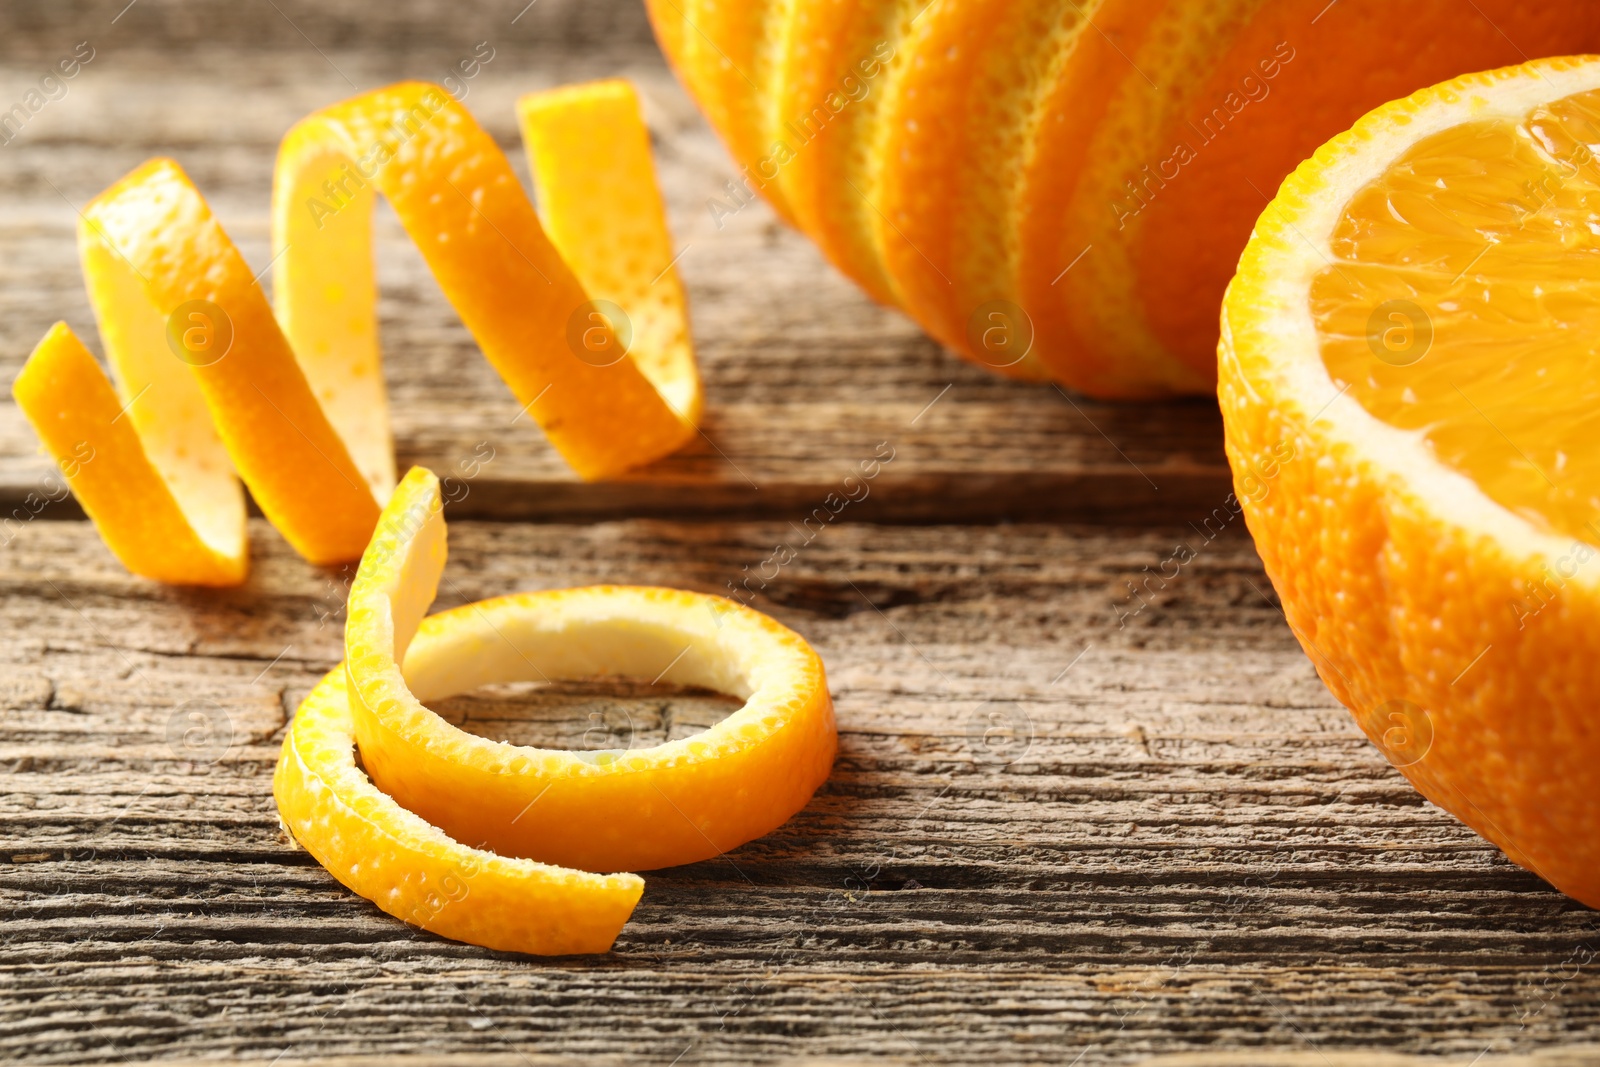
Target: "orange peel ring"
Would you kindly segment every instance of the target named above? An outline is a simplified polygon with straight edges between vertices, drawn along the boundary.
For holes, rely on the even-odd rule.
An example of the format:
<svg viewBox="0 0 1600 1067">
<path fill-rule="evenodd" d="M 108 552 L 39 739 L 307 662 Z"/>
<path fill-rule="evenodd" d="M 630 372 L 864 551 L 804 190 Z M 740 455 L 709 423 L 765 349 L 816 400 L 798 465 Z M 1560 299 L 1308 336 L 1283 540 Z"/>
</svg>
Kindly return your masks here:
<svg viewBox="0 0 1600 1067">
<path fill-rule="evenodd" d="M 517 107 L 544 215 L 544 226 L 492 136 L 438 86 L 402 82 L 311 114 L 288 132 L 280 148 L 274 179 L 273 236 L 277 318 L 249 268 L 186 175 L 172 160 L 153 159 L 119 181 L 83 210 L 78 243 L 88 291 L 119 392 L 64 322 L 47 332 L 13 386 L 14 395 L 113 553 L 134 573 L 175 584 L 230 585 L 242 582 L 248 569 L 243 480 L 266 516 L 304 558 L 323 565 L 359 557 L 395 480 L 377 333 L 371 214 L 375 192 L 382 191 L 482 351 L 562 456 L 582 478 L 603 478 L 671 453 L 694 435 L 702 401 L 684 302 L 638 101 L 627 82 L 607 81 L 524 96 Z"/>
<path fill-rule="evenodd" d="M 275 773 L 274 791 L 286 827 L 336 878 L 389 913 L 440 934 L 498 949 L 551 954 L 607 951 L 643 891 L 636 875 L 584 873 L 670 866 L 710 858 L 777 828 L 803 807 L 830 772 L 838 741 L 822 662 L 805 640 L 766 616 L 724 598 L 662 588 L 607 586 L 513 595 L 467 605 L 424 618 L 444 569 L 446 541 L 438 479 L 415 467 L 400 484 L 383 513 L 350 592 L 345 663 L 325 677 L 297 711 Z M 495 743 L 452 727 L 421 703 L 494 682 L 609 675 L 705 686 L 744 697 L 744 707 L 699 734 L 646 749 L 587 754 Z M 366 775 L 353 762 L 358 743 Z"/>
</svg>

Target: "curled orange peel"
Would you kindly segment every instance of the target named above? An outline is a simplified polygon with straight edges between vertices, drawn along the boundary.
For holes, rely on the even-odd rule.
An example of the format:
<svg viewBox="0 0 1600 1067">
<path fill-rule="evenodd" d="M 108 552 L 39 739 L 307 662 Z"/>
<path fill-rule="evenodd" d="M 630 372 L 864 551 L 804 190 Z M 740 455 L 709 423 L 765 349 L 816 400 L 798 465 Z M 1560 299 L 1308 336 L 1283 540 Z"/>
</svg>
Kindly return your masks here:
<svg viewBox="0 0 1600 1067">
<path fill-rule="evenodd" d="M 643 880 L 632 874 L 599 875 L 499 855 L 463 844 L 404 808 L 372 784 L 355 762 L 353 727 L 346 692 L 345 668 L 342 664 L 322 679 L 296 712 L 275 771 L 274 792 L 285 827 L 340 882 L 394 916 L 441 935 L 495 949 L 545 955 L 607 952 L 643 893 Z M 416 646 L 420 652 L 460 620 L 460 610 L 431 617 L 419 633 Z"/>
<path fill-rule="evenodd" d="M 244 498 L 202 403 L 185 390 L 156 394 L 168 404 L 125 407 L 98 363 L 64 322 L 55 324 L 37 346 L 13 386 L 13 396 L 71 482 L 72 490 L 114 554 L 133 572 L 167 582 L 225 586 L 242 582 L 247 570 Z M 135 415 L 154 418 L 146 435 L 136 428 Z"/>
<path fill-rule="evenodd" d="M 437 478 L 418 467 L 407 474 L 387 507 L 351 589 L 345 632 L 349 704 L 364 764 L 374 783 L 406 808 L 460 840 L 482 842 L 494 851 L 592 871 L 652 869 L 712 858 L 779 827 L 804 806 L 831 770 L 837 744 L 832 704 L 821 659 L 803 638 L 758 612 L 722 598 L 664 588 L 605 586 L 511 595 L 453 610 L 447 627 L 422 616 L 434 598 L 447 553 Z M 648 748 L 595 752 L 550 750 L 500 743 L 461 731 L 428 709 L 422 702 L 495 682 L 609 675 L 701 686 L 741 697 L 745 705 L 700 734 Z"/>
<path fill-rule="evenodd" d="M 714 856 L 777 827 L 802 807 L 828 774 L 837 747 L 833 711 L 821 661 L 803 639 L 767 617 L 728 600 L 670 589 L 608 586 L 513 595 L 465 605 L 427 617 L 448 553 L 438 478 L 416 467 L 401 482 L 384 510 L 351 590 L 345 662 L 324 678 L 296 711 L 274 774 L 274 794 L 286 829 L 338 880 L 394 916 L 445 936 L 494 948 L 541 955 L 607 951 L 643 893 L 636 874 L 594 872 L 673 865 Z M 527 678 L 590 677 L 611 674 L 700 685 L 746 696 L 745 707 L 701 734 L 648 749 L 579 753 L 498 744 L 454 729 L 420 703 L 489 684 Z"/>
<path fill-rule="evenodd" d="M 151 159 L 85 208 L 78 235 L 84 274 L 116 388 L 63 323 L 53 327 L 32 355 L 12 391 L 115 555 L 134 573 L 174 583 L 236 585 L 248 570 L 241 477 L 267 518 L 312 563 L 335 563 L 361 555 L 396 475 L 377 337 L 371 214 L 374 192 L 383 192 L 459 314 L 521 405 L 580 476 L 600 479 L 669 454 L 695 433 L 701 399 L 684 302 L 637 99 L 626 82 L 608 81 L 524 97 L 518 108 L 551 231 L 548 235 L 497 144 L 439 86 L 404 82 L 316 112 L 291 128 L 280 149 L 274 181 L 273 238 L 277 318 L 251 271 L 187 176 L 173 160 Z M 74 463 L 74 449 L 92 449 L 96 463 Z"/>
</svg>

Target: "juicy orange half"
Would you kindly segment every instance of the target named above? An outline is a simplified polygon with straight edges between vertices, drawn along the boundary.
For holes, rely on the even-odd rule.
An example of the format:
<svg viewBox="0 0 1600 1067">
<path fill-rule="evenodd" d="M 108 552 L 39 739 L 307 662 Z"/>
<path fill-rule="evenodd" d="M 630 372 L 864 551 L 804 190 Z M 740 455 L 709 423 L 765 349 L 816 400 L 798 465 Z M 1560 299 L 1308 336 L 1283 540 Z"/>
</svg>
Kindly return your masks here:
<svg viewBox="0 0 1600 1067">
<path fill-rule="evenodd" d="M 135 573 L 166 581 L 224 586 L 242 581 L 247 569 L 240 476 L 269 519 L 307 560 L 329 564 L 360 556 L 396 477 L 378 345 L 371 217 L 375 191 L 383 191 L 466 325 L 527 412 L 581 477 L 602 478 L 661 457 L 693 436 L 702 400 L 684 302 L 637 98 L 626 82 L 608 81 L 526 96 L 518 106 L 550 232 L 545 231 L 498 145 L 440 87 L 411 82 L 366 94 L 311 115 L 289 131 L 280 150 L 273 186 L 276 318 L 253 274 L 181 167 L 155 159 L 125 177 L 84 209 L 79 238 L 83 269 L 116 387 L 63 324 L 51 329 L 19 377 L 13 393 L 113 551 Z"/>
<path fill-rule="evenodd" d="M 1458 79 L 1380 108 L 1324 147 L 1289 178 L 1261 219 L 1230 288 L 1222 316 L 1220 394 L 1238 495 L 1289 622 L 1330 689 L 1351 708 L 1365 731 L 1425 794 L 1557 887 L 1592 906 L 1600 905 L 1600 724 L 1594 710 L 1600 677 L 1600 438 L 1595 431 L 1600 384 L 1600 58 L 1549 60 Z"/>
<path fill-rule="evenodd" d="M 773 830 L 801 809 L 828 775 L 836 750 L 836 727 L 822 662 L 805 640 L 768 617 L 722 598 L 663 588 L 606 586 L 514 595 L 453 610 L 448 627 L 422 617 L 434 598 L 447 554 L 438 483 L 432 473 L 417 467 L 404 478 L 386 509 L 352 587 L 345 635 L 350 702 L 365 767 L 375 783 L 402 805 L 462 841 L 484 842 L 495 851 L 593 871 L 661 868 L 711 858 Z M 490 683 L 609 675 L 706 687 L 742 697 L 744 706 L 700 734 L 648 748 L 581 753 L 510 745 L 468 734 L 445 722 L 422 703 Z M 414 642 L 420 626 L 434 637 Z"/>
</svg>

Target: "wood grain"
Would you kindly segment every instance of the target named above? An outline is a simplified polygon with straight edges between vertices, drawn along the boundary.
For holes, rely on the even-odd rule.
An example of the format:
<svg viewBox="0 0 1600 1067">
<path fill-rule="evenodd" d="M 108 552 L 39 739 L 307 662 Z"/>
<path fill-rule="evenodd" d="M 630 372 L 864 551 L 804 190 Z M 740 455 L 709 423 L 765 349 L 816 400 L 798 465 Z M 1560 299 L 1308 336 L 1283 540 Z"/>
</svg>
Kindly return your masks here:
<svg viewBox="0 0 1600 1067">
<path fill-rule="evenodd" d="M 1453 1054 L 1523 1050 L 1597 1033 L 1599 923 L 1418 797 L 1358 734 L 1284 630 L 1247 541 L 1227 535 L 1208 545 L 1161 601 L 1120 628 L 1112 604 L 1123 575 L 1161 557 L 1179 531 L 839 524 L 807 546 L 758 603 L 815 641 L 828 666 L 843 736 L 837 771 L 812 805 L 785 828 L 718 861 L 649 875 L 645 899 L 610 958 L 558 961 L 524 960 L 447 942 L 401 925 L 345 891 L 279 833 L 268 780 L 278 740 L 292 705 L 338 657 L 338 577 L 303 565 L 259 522 L 263 558 L 246 588 L 219 595 L 159 587 L 124 575 L 84 524 L 34 522 L 0 558 L 7 711 L 0 746 L 8 786 L 0 808 L 0 898 L 6 907 L 0 1058 L 48 1063 L 152 1057 L 520 1050 L 705 1061 L 879 1052 L 950 1063 L 987 1061 L 1118 1062 L 1185 1047 L 1365 1047 Z M 615 580 L 715 590 L 789 533 L 784 524 L 627 522 L 584 526 L 454 522 L 443 605 L 518 589 Z M 630 710 L 645 744 L 664 707 L 707 715 L 706 698 L 625 687 L 577 694 L 565 736 L 586 731 L 594 704 Z M 507 716 L 516 693 L 461 702 Z M 560 732 L 547 703 L 531 714 Z"/>
<path fill-rule="evenodd" d="M 644 92 L 708 383 L 706 441 L 620 483 L 577 484 L 516 411 L 388 215 L 380 218 L 381 312 L 399 458 L 449 471 L 486 443 L 495 453 L 453 513 L 444 606 L 513 590 L 627 580 L 727 593 L 785 542 L 800 549 L 755 602 L 811 639 L 825 658 L 843 733 L 835 775 L 805 812 L 774 834 L 714 862 L 648 874 L 644 902 L 609 957 L 541 961 L 488 952 L 407 928 L 343 889 L 279 830 L 270 771 L 295 703 L 338 658 L 346 573 L 309 567 L 257 520 L 251 581 L 233 592 L 163 588 L 125 574 L 66 500 L 3 528 L 0 561 L 0 1061 L 474 1065 L 583 1062 L 1124 1063 L 1180 1053 L 1169 1065 L 1493 1063 L 1551 1067 L 1600 1062 L 1600 923 L 1419 797 L 1360 735 L 1298 650 L 1238 523 L 1211 541 L 1200 529 L 1228 492 L 1214 403 L 1105 405 L 999 380 L 943 354 L 897 314 L 869 304 L 757 204 L 717 229 L 706 209 L 733 169 L 664 67 L 632 0 L 432 3 L 74 0 L 0 7 L 0 110 L 79 40 L 93 40 L 97 58 L 0 153 L 0 375 L 9 375 L 56 317 L 94 337 L 72 249 L 76 207 L 150 154 L 173 153 L 195 177 L 252 263 L 266 265 L 269 164 L 280 133 L 311 108 L 400 77 L 435 77 L 484 39 L 497 49 L 466 100 L 522 167 L 511 116 L 515 95 L 547 84 L 624 73 Z M 576 684 L 507 687 L 441 702 L 441 711 L 486 736 L 573 746 L 649 744 L 714 720 L 730 702 L 703 692 Z M 0 401 L 0 517 L 16 509 L 48 473 L 14 407 Z M 894 454 L 869 493 L 803 545 L 799 523 L 885 442 Z M 1199 553 L 1145 608 L 1128 591 L 1182 539 Z"/>
</svg>

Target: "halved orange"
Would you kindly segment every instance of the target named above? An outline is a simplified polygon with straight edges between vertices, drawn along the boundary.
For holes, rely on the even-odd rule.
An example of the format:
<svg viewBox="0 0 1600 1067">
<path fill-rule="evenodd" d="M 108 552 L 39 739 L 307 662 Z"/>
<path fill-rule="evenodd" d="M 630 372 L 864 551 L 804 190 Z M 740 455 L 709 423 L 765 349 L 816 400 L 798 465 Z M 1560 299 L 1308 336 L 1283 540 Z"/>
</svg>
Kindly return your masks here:
<svg viewBox="0 0 1600 1067">
<path fill-rule="evenodd" d="M 1261 219 L 1228 292 L 1222 318 L 1220 394 L 1237 494 L 1290 624 L 1331 690 L 1418 789 L 1567 894 L 1600 907 L 1600 724 L 1594 710 L 1600 667 L 1600 435 L 1595 434 L 1600 319 L 1600 58 L 1547 60 L 1458 79 L 1384 106 L 1326 145 L 1289 178 Z"/>
<path fill-rule="evenodd" d="M 664 588 L 605 586 L 513 595 L 457 609 L 433 641 L 412 645 L 435 594 L 447 553 L 437 478 L 418 467 L 403 479 L 381 520 L 351 590 L 345 636 L 350 702 L 364 763 L 374 782 L 407 808 L 462 840 L 484 842 L 496 852 L 597 871 L 661 868 L 711 858 L 775 829 L 802 808 L 829 773 L 837 747 L 833 709 L 821 660 L 803 638 L 764 615 L 722 598 Z M 445 722 L 422 702 L 494 682 L 607 675 L 701 686 L 745 698 L 744 706 L 700 734 L 648 748 L 583 753 L 508 745 L 466 733 Z"/>
</svg>

